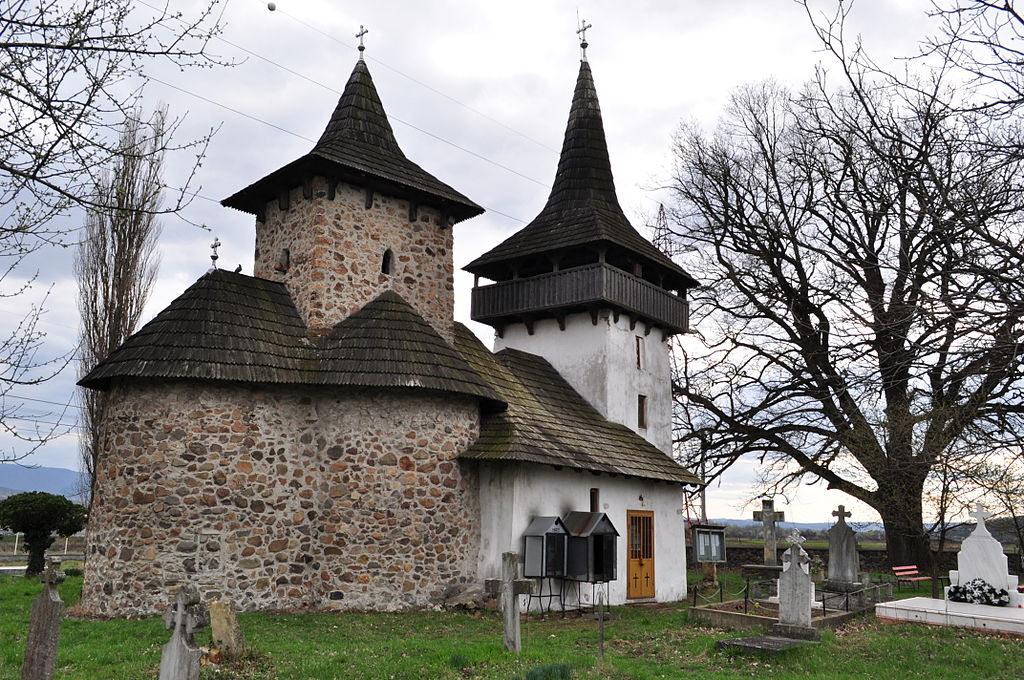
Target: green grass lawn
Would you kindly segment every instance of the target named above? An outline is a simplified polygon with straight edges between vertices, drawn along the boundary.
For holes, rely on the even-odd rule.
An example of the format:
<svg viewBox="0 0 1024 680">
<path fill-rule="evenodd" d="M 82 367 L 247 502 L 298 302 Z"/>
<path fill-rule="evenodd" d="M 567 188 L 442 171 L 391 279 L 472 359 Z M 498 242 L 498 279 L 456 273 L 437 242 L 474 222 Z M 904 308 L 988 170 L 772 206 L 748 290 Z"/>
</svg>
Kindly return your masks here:
<svg viewBox="0 0 1024 680">
<path fill-rule="evenodd" d="M 908 624 L 882 625 L 865 615 L 834 633 L 826 632 L 820 645 L 792 651 L 771 660 L 714 651 L 714 640 L 739 634 L 689 624 L 686 605 L 657 607 L 618 607 L 607 624 L 605 664 L 598 663 L 598 624 L 591 619 L 527 617 L 522 627 L 524 652 L 518 657 L 503 651 L 500 617 L 495 613 L 417 612 L 402 614 L 342 614 L 298 615 L 240 614 L 240 621 L 254 657 L 234 667 L 204 667 L 202 679 L 246 680 L 409 679 L 532 679 L 573 677 L 578 679 L 733 678 L 918 678 L 931 680 L 1016 679 L 1024 677 L 1024 639 Z M 66 619 L 62 628 L 57 678 L 64 680 L 144 679 L 157 677 L 161 647 L 170 637 L 158 618 L 138 620 L 98 621 Z M 42 589 L 37 580 L 0 576 L 0 679 L 18 679 L 31 601 Z M 82 578 L 70 577 L 61 587 L 62 598 L 70 605 L 77 601 Z M 197 634 L 198 644 L 209 644 L 208 630 Z M 924 589 L 902 591 L 901 596 L 927 595 Z M 730 576 L 729 589 L 740 582 Z"/>
</svg>

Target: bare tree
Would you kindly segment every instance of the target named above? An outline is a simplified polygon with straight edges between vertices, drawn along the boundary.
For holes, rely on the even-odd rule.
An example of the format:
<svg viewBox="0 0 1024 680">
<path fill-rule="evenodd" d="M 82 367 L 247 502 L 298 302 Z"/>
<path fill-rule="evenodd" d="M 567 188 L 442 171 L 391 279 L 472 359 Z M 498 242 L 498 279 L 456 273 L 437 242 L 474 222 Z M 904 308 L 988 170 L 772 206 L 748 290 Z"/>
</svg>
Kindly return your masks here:
<svg viewBox="0 0 1024 680">
<path fill-rule="evenodd" d="M 926 53 L 948 54 L 950 61 L 969 75 L 974 87 L 975 99 L 969 103 L 976 107 L 989 108 L 1002 114 L 1024 105 L 1024 8 L 1015 0 L 933 0 L 933 14 L 940 23 L 939 34 L 927 42 Z"/>
<path fill-rule="evenodd" d="M 1024 425 L 1022 357 L 1024 342 L 1024 198 L 1021 187 L 1023 165 L 1010 124 L 984 112 L 954 105 L 958 96 L 947 84 L 949 64 L 941 64 L 924 78 L 901 82 L 878 72 L 858 46 L 843 40 L 844 8 L 832 21 L 814 25 L 839 72 L 841 86 L 832 86 L 824 69 L 797 94 L 770 83 L 737 90 L 715 136 L 684 127 L 676 137 L 673 217 L 680 240 L 695 251 L 686 259 L 705 285 L 692 294 L 702 347 L 683 356 L 687 370 L 675 388 L 690 424 L 683 441 L 697 443 L 691 465 L 704 465 L 711 480 L 746 453 L 761 457 L 768 485 L 777 489 L 806 477 L 847 493 L 879 511 L 893 563 L 930 563 L 921 499 L 935 473 L 962 468 L 972 453 L 996 448 L 1018 456 Z"/>
<path fill-rule="evenodd" d="M 118 132 L 143 97 L 147 67 L 159 59 L 183 68 L 212 66 L 226 63 L 208 52 L 209 41 L 220 32 L 218 0 L 204 4 L 191 16 L 173 9 L 169 2 L 146 3 L 129 0 L 0 0 L 0 155 L 0 297 L 23 295 L 36 278 L 17 269 L 30 254 L 52 244 L 67 245 L 69 216 L 77 208 L 109 209 L 117 205 L 106 205 L 90 191 L 100 179 L 98 170 L 110 166 L 119 153 Z M 18 428 L 19 406 L 8 399 L 12 387 L 42 382 L 63 368 L 70 357 L 47 357 L 41 352 L 43 335 L 38 329 L 42 308 L 37 305 L 9 335 L 0 338 L 0 428 L 28 442 L 29 447 L 0 452 L 0 460 L 19 460 L 59 431 Z M 176 121 L 164 121 L 163 148 L 150 151 L 189 150 L 197 155 L 196 165 L 161 212 L 179 211 L 190 199 L 190 182 L 210 136 L 172 144 Z"/>
<path fill-rule="evenodd" d="M 130 117 L 118 143 L 120 151 L 112 168 L 103 175 L 94 192 L 98 203 L 110 207 L 87 210 L 83 238 L 76 252 L 75 273 L 78 284 L 78 305 L 80 314 L 79 375 L 83 376 L 132 334 L 138 324 L 158 269 L 158 259 L 155 248 L 161 230 L 157 216 L 161 208 L 162 184 L 161 180 L 167 112 L 162 108 L 145 127 L 152 133 L 146 137 L 140 115 Z M 95 484 L 96 456 L 100 449 L 99 434 L 106 393 L 82 388 L 80 398 L 82 405 L 80 451 L 90 501 Z"/>
</svg>

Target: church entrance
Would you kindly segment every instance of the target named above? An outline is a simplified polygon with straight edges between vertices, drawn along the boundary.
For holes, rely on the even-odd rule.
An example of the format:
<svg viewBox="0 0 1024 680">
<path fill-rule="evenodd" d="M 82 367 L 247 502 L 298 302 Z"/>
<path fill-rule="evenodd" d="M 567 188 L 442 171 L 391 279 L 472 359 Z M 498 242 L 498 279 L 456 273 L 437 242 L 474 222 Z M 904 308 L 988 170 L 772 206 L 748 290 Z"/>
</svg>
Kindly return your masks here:
<svg viewBox="0 0 1024 680">
<path fill-rule="evenodd" d="M 627 510 L 628 539 L 627 580 L 627 599 L 653 598 L 655 594 L 654 569 L 654 541 L 653 512 L 649 511 Z"/>
</svg>

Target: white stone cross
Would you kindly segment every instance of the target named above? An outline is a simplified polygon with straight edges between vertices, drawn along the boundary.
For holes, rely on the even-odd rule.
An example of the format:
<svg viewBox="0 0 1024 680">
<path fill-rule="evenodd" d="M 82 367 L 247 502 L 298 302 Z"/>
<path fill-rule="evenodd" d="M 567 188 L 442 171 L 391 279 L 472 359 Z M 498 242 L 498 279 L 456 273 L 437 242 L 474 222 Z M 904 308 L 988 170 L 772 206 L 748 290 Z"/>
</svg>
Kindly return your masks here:
<svg viewBox="0 0 1024 680">
<path fill-rule="evenodd" d="M 988 530 L 985 524 L 985 519 L 994 516 L 995 513 L 985 511 L 984 507 L 980 502 L 976 504 L 976 510 L 967 514 L 977 520 L 977 528 L 974 530 L 982 534 L 989 534 Z"/>
<path fill-rule="evenodd" d="M 798 529 L 794 528 L 793 529 L 788 537 L 788 542 L 792 545 L 800 545 L 802 549 L 802 543 L 806 541 L 806 539 L 800 535 Z"/>
</svg>

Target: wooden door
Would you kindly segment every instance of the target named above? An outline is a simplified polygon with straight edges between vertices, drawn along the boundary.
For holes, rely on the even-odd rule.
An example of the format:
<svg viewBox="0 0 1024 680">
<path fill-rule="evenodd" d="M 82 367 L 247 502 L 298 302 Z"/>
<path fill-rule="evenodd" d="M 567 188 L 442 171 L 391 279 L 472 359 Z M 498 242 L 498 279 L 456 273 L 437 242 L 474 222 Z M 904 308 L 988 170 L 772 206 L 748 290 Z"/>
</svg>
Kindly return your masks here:
<svg viewBox="0 0 1024 680">
<path fill-rule="evenodd" d="M 653 598 L 655 594 L 654 567 L 654 537 L 653 512 L 628 510 L 627 515 L 628 538 L 627 555 L 627 598 Z"/>
</svg>

